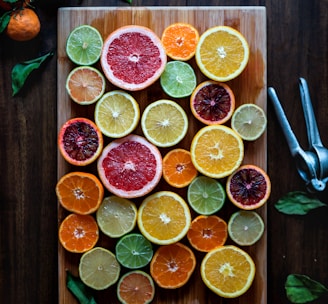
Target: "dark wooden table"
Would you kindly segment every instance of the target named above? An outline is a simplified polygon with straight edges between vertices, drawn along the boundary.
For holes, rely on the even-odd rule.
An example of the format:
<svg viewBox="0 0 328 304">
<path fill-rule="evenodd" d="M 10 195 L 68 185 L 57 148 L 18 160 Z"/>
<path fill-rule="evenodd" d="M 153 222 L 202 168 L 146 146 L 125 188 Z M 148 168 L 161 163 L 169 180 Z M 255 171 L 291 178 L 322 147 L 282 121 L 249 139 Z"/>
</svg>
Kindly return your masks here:
<svg viewBox="0 0 328 304">
<path fill-rule="evenodd" d="M 0 303 L 30 304 L 35 303 L 58 303 L 57 274 L 57 204 L 54 188 L 57 181 L 57 142 L 56 57 L 52 58 L 41 70 L 32 74 L 19 96 L 12 97 L 11 82 L 11 70 L 14 64 L 36 57 L 56 47 L 57 7 L 62 6 L 130 6 L 125 1 L 117 0 L 72 1 L 40 0 L 36 4 L 36 10 L 40 17 L 42 26 L 40 35 L 32 41 L 23 43 L 13 42 L 4 35 L 0 35 L 0 134 L 1 138 L 0 157 L 1 168 L 0 179 Z M 328 0 L 313 1 L 217 0 L 173 0 L 149 1 L 133 0 L 133 6 L 170 5 L 184 6 L 211 5 L 241 6 L 247 5 L 267 7 L 267 85 L 276 87 L 288 117 L 303 147 L 307 148 L 307 140 L 298 87 L 298 77 L 307 79 L 323 143 L 328 146 L 328 65 L 327 61 L 328 47 Z M 289 216 L 278 213 L 274 206 L 275 202 L 288 192 L 297 190 L 306 191 L 304 183 L 298 175 L 272 107 L 268 99 L 268 171 L 272 181 L 272 192 L 268 207 L 267 233 L 268 237 L 268 303 L 288 303 L 285 294 L 284 285 L 287 275 L 291 273 L 304 274 L 328 286 L 328 208 L 318 209 L 305 216 Z M 328 202 L 326 191 L 317 196 L 324 202 Z M 314 303 L 327 303 L 327 296 Z"/>
</svg>

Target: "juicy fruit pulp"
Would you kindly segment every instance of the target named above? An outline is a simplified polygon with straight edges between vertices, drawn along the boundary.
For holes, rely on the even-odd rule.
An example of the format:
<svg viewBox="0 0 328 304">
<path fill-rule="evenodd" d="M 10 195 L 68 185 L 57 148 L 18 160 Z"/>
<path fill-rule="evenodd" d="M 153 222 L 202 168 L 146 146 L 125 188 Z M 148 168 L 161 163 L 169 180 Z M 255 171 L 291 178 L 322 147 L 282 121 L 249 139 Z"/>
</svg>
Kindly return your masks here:
<svg viewBox="0 0 328 304">
<path fill-rule="evenodd" d="M 133 198 L 142 196 L 153 190 L 160 180 L 162 173 L 162 160 L 161 155 L 158 149 L 144 138 L 140 136 L 132 134 L 120 139 L 114 140 L 106 146 L 98 160 L 98 174 L 104 185 L 109 191 L 118 196 L 128 198 Z"/>
<path fill-rule="evenodd" d="M 229 198 L 231 202 L 241 209 L 250 210 L 258 208 L 265 204 L 270 195 L 271 189 L 271 183 L 269 178 L 267 174 L 260 168 L 256 166 L 252 165 L 243 165 L 231 175 L 228 178 L 226 187 L 226 191 Z"/>
<path fill-rule="evenodd" d="M 115 255 L 110 251 L 104 248 L 100 247 L 96 247 L 88 251 L 83 254 L 80 260 L 79 267 L 79 274 L 82 281 L 88 286 L 96 290 L 103 290 L 109 287 L 114 284 L 118 281 L 121 269 L 120 265 L 116 259 Z"/>
<path fill-rule="evenodd" d="M 100 154 L 102 150 L 103 144 L 103 138 L 101 133 L 97 126 L 90 120 L 85 118 L 72 118 L 65 123 L 62 127 L 59 133 L 58 139 L 58 143 L 59 149 L 61 153 L 65 160 L 74 165 L 83 166 L 87 165 L 93 162 Z"/>
<path fill-rule="evenodd" d="M 160 40 L 153 31 L 145 27 L 139 26 L 124 26 L 111 33 L 104 43 L 101 59 L 101 65 L 106 76 L 111 83 L 120 88 L 133 91 L 144 89 L 150 85 L 158 79 L 163 71 L 167 60 L 165 52 Z"/>
<path fill-rule="evenodd" d="M 223 83 L 212 81 L 205 81 L 197 86 L 193 93 L 191 97 L 190 103 L 192 112 L 195 117 L 203 123 L 208 125 L 215 124 L 222 124 L 228 121 L 231 117 L 235 108 L 235 98 L 233 93 L 229 86 Z"/>
</svg>

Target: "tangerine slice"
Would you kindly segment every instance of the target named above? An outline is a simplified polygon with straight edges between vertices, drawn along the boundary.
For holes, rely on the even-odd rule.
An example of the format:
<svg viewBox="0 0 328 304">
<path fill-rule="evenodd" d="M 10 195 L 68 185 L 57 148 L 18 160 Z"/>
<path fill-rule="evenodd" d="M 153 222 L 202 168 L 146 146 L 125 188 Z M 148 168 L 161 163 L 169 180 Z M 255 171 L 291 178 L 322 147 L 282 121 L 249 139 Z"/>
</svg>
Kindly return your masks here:
<svg viewBox="0 0 328 304">
<path fill-rule="evenodd" d="M 198 173 L 197 169 L 194 166 L 191 160 L 191 156 L 189 151 L 181 148 L 177 148 L 170 151 L 164 156 L 163 161 L 163 177 L 168 184 L 174 187 L 178 188 L 182 188 L 188 186 L 197 175 Z"/>
<path fill-rule="evenodd" d="M 90 215 L 81 215 L 72 213 L 65 218 L 61 224 L 59 228 L 59 238 L 60 242 L 64 248 L 68 251 L 76 253 L 82 253 L 87 251 L 93 248 L 96 244 L 98 240 L 99 236 L 99 231 L 98 226 L 95 219 Z"/>
<path fill-rule="evenodd" d="M 204 252 L 208 252 L 220 246 L 224 245 L 226 241 L 228 236 L 228 232 L 227 223 L 221 218 L 215 215 L 206 216 L 204 215 L 198 215 L 192 222 L 189 230 L 187 234 L 188 239 L 193 248 L 200 251 Z"/>
<path fill-rule="evenodd" d="M 251 210 L 256 209 L 264 205 L 267 201 L 270 195 L 271 191 L 271 182 L 269 177 L 265 171 L 259 167 L 254 165 L 244 165 L 237 169 L 232 175 L 228 177 L 226 185 L 226 191 L 229 198 L 232 203 L 238 207 L 245 210 Z"/>
<path fill-rule="evenodd" d="M 160 76 L 164 70 L 167 60 L 166 54 L 163 46 L 157 35 L 150 29 L 146 27 L 134 25 L 127 25 L 119 28 L 111 33 L 105 41 L 103 47 L 101 57 L 101 65 L 105 75 L 112 84 L 118 87 L 126 90 L 135 91 L 144 89 L 154 83 Z"/>
<path fill-rule="evenodd" d="M 196 259 L 194 254 L 190 248 L 183 244 L 179 242 L 173 244 L 160 246 L 155 253 L 150 265 L 150 273 L 154 280 L 160 287 L 168 289 L 175 289 L 181 287 L 187 283 L 191 276 L 194 271 L 196 264 Z"/>
<path fill-rule="evenodd" d="M 199 38 L 199 34 L 196 28 L 190 24 L 186 23 L 178 22 L 179 23 L 174 23 L 165 28 L 162 35 L 161 40 L 164 47 L 167 55 L 171 58 L 175 60 L 186 61 L 192 58 L 196 52 L 196 48 Z"/>
<path fill-rule="evenodd" d="M 131 134 L 127 136 L 110 142 L 104 149 L 98 160 L 98 174 L 106 189 L 118 196 L 126 198 L 134 198 L 144 196 L 154 189 L 161 179 L 162 173 L 162 158 L 158 148 L 149 142 L 143 137 L 135 134 Z"/>
<path fill-rule="evenodd" d="M 104 189 L 102 184 L 96 176 L 92 174 L 84 172 L 70 172 L 62 177 L 57 183 L 56 187 L 56 191 L 57 197 L 60 203 L 66 210 L 79 214 L 89 214 L 95 212 L 99 207 L 102 201 L 104 193 Z"/>
<path fill-rule="evenodd" d="M 198 120 L 207 125 L 218 124 L 223 124 L 229 120 L 233 114 L 235 107 L 235 97 L 233 92 L 227 84 L 214 81 L 205 81 L 198 85 L 192 94 L 190 100 L 190 104 L 191 110 L 193 114 Z"/>
<path fill-rule="evenodd" d="M 79 117 L 70 119 L 61 127 L 58 137 L 58 141 L 59 151 L 66 161 L 73 165 L 81 166 L 85 166 L 93 162 L 97 159 L 101 152 L 103 147 L 103 137 L 101 132 L 94 122 L 86 118 Z"/>
</svg>

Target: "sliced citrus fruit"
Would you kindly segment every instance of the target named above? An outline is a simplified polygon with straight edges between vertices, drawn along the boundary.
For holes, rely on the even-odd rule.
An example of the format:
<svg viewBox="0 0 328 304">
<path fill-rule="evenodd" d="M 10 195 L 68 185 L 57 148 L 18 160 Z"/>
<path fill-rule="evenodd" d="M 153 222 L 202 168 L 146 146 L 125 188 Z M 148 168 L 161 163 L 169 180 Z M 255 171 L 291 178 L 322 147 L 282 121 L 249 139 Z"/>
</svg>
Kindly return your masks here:
<svg viewBox="0 0 328 304">
<path fill-rule="evenodd" d="M 207 30 L 200 36 L 195 55 L 197 65 L 204 75 L 213 80 L 224 82 L 235 78 L 240 75 L 247 65 L 249 58 L 249 46 L 244 36 L 238 31 L 228 26 L 215 26 Z"/>
<path fill-rule="evenodd" d="M 59 240 L 63 247 L 68 251 L 76 253 L 82 253 L 87 251 L 93 248 L 96 244 L 98 240 L 99 236 L 99 232 L 97 223 L 95 219 L 90 215 L 81 215 L 72 213 L 65 218 L 60 225 L 59 230 Z"/>
<path fill-rule="evenodd" d="M 254 211 L 241 210 L 232 214 L 229 220 L 228 225 L 228 232 L 231 239 L 237 244 L 241 246 L 250 246 L 256 243 L 263 235 L 265 226 L 263 220 L 259 214 Z"/>
<path fill-rule="evenodd" d="M 151 276 L 145 272 L 140 270 L 134 270 L 126 273 L 121 277 L 118 283 L 117 288 L 117 296 L 121 303 L 126 304 L 132 304 L 130 303 L 139 304 L 146 304 L 151 303 L 154 297 L 155 293 L 155 289 L 154 282 Z"/>
<path fill-rule="evenodd" d="M 196 49 L 197 44 L 199 39 L 199 35 L 198 31 L 195 27 L 190 24 L 186 23 L 178 22 L 179 23 L 174 23 L 165 28 L 162 34 L 161 40 L 167 55 L 171 58 L 175 60 L 186 61 L 190 59 L 195 55 Z"/>
<path fill-rule="evenodd" d="M 211 215 L 207 216 L 203 215 L 198 215 L 192 222 L 190 228 L 187 234 L 187 237 L 192 247 L 199 251 L 208 252 L 220 246 L 224 245 L 226 241 L 228 236 L 227 223 L 221 218 L 215 215 Z"/>
<path fill-rule="evenodd" d="M 115 247 L 116 251 L 116 255 L 117 259 L 121 265 L 125 267 L 130 269 L 134 269 L 141 268 L 149 264 L 153 256 L 153 250 L 152 245 L 142 234 L 138 233 L 130 233 L 120 238 Z"/>
<path fill-rule="evenodd" d="M 192 160 L 194 165 L 198 171 L 207 176 L 214 178 L 221 178 L 226 177 L 229 175 L 239 167 L 244 157 L 244 147 L 243 142 L 239 135 L 229 127 L 222 125 L 211 125 L 202 128 L 198 131 L 192 140 L 190 151 Z"/>
<path fill-rule="evenodd" d="M 210 81 L 205 81 L 198 85 L 192 94 L 190 100 L 190 104 L 191 110 L 193 114 L 198 120 L 207 125 L 218 124 L 223 124 L 228 121 L 231 117 L 235 109 L 235 99 L 234 94 L 230 87 L 227 84 L 209 80 Z"/>
<path fill-rule="evenodd" d="M 266 203 L 270 195 L 271 191 L 271 182 L 269 177 L 265 171 L 257 166 L 253 165 L 244 165 L 239 168 L 232 174 L 228 177 L 226 185 L 226 190 L 228 197 L 233 204 L 242 209 L 248 210 L 252 210 L 260 207 Z"/>
<path fill-rule="evenodd" d="M 56 194 L 59 201 L 62 207 L 69 211 L 79 214 L 89 214 L 95 212 L 99 207 L 102 201 L 104 194 L 104 188 L 102 184 L 96 176 L 92 174 L 84 172 L 70 172 L 61 177 L 56 186 Z"/>
<path fill-rule="evenodd" d="M 127 199 L 112 195 L 104 198 L 96 213 L 96 217 L 98 225 L 101 231 L 106 235 L 113 238 L 117 238 L 122 236 L 130 232 L 134 229 L 136 225 L 137 213 L 137 208 L 134 202 Z"/>
<path fill-rule="evenodd" d="M 102 153 L 98 160 L 98 174 L 106 189 L 118 196 L 126 198 L 132 198 L 144 196 L 154 189 L 161 179 L 162 173 L 162 157 L 157 147 L 147 141 L 144 137 L 133 134 L 129 135 L 111 142 L 104 148 Z"/>
<path fill-rule="evenodd" d="M 253 141 L 259 138 L 263 134 L 266 129 L 267 123 L 267 118 L 265 113 L 263 109 L 255 104 L 248 103 L 240 106 L 236 109 L 232 116 L 231 121 L 231 126 L 244 140 Z"/>
<path fill-rule="evenodd" d="M 191 276 L 194 271 L 196 264 L 196 259 L 194 254 L 191 249 L 187 246 L 179 242 L 173 243 L 174 244 L 160 246 L 155 253 L 150 265 L 150 273 L 154 280 L 160 287 L 168 289 L 175 289 L 181 287 L 187 283 Z"/>
<path fill-rule="evenodd" d="M 97 159 L 101 152 L 103 147 L 103 138 L 101 132 L 94 122 L 86 118 L 79 117 L 70 119 L 65 123 L 64 123 L 59 132 L 58 139 L 58 143 L 59 151 L 66 161 L 73 165 L 81 166 L 85 166 L 93 162 Z"/>
<path fill-rule="evenodd" d="M 146 107 L 142 115 L 141 120 L 141 124 L 142 130 L 145 136 L 150 142 L 159 147 L 170 147 L 175 145 L 179 143 L 185 136 L 188 130 L 188 119 L 186 114 L 183 108 L 177 103 L 170 100 L 162 99 L 151 103 Z"/>
<path fill-rule="evenodd" d="M 129 94 L 122 91 L 116 90 L 107 93 L 97 102 L 95 110 L 95 121 L 97 125 L 100 129 L 104 135 L 114 138 L 118 138 L 123 137 L 131 133 L 136 127 L 139 121 L 140 117 L 140 112 L 139 105 L 135 99 Z"/>
<path fill-rule="evenodd" d="M 181 148 L 178 148 L 171 150 L 164 156 L 163 161 L 163 177 L 168 184 L 174 187 L 178 188 L 182 188 L 188 186 L 197 175 L 198 173 L 197 169 L 194 166 L 191 160 L 191 156 L 189 151 Z"/>
<path fill-rule="evenodd" d="M 186 97 L 191 95 L 195 88 L 197 83 L 196 76 L 194 71 L 192 67 L 188 63 L 180 61 L 169 61 L 166 65 L 164 72 L 160 75 L 160 82 L 161 86 L 165 93 L 171 97 L 176 98 L 181 98 Z"/>
<path fill-rule="evenodd" d="M 169 191 L 160 191 L 152 194 L 145 198 L 140 206 L 138 212 L 137 223 L 141 232 L 147 239 L 156 244 L 163 245 L 171 244 L 180 240 L 187 234 L 191 221 L 191 216 L 189 208 L 187 204 L 181 196 L 176 193 Z"/>
<path fill-rule="evenodd" d="M 146 27 L 134 25 L 127 25 L 119 28 L 111 33 L 105 41 L 103 47 L 101 58 L 101 65 L 105 75 L 111 83 L 120 88 L 131 91 L 135 91 L 144 89 L 154 83 L 160 76 L 164 70 L 167 59 L 163 45 L 157 35 L 150 29 Z"/>
<path fill-rule="evenodd" d="M 221 246 L 207 253 L 203 259 L 201 265 L 201 277 L 207 287 L 220 296 L 226 298 L 235 298 L 240 296 L 246 292 L 252 284 L 255 274 L 255 265 L 253 260 L 250 255 L 243 250 L 233 245 Z"/>
<path fill-rule="evenodd" d="M 71 61 L 78 65 L 91 65 L 97 62 L 100 58 L 101 52 L 103 45 L 103 40 L 101 35 L 97 29 L 89 25 L 80 25 L 73 29 L 69 35 L 66 42 L 66 51 L 67 55 Z"/>
<path fill-rule="evenodd" d="M 110 251 L 104 248 L 100 247 L 95 247 L 82 255 L 80 259 L 79 268 L 79 275 L 82 281 L 88 286 L 96 290 L 103 290 L 113 285 L 118 281 L 121 269 L 120 265 L 116 259 L 115 255 Z"/>
<path fill-rule="evenodd" d="M 220 182 L 215 179 L 205 176 L 198 176 L 191 182 L 188 188 L 187 195 L 188 202 L 192 209 L 199 214 L 205 215 L 209 215 L 213 214 L 218 211 L 223 207 L 226 197 L 225 189 Z"/>
<path fill-rule="evenodd" d="M 96 102 L 104 93 L 106 85 L 106 82 L 104 77 L 100 71 L 92 67 L 88 66 L 80 66 L 73 69 L 69 74 L 66 81 L 66 89 L 68 93 L 72 100 L 81 105 L 88 105 Z"/>
</svg>

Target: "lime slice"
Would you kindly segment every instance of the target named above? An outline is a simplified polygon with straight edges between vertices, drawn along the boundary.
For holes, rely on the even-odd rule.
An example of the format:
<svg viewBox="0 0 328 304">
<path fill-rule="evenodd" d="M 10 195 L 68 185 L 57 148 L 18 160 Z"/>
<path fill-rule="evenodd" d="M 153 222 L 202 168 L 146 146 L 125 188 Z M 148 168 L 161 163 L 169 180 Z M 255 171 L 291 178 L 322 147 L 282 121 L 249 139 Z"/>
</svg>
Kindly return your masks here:
<svg viewBox="0 0 328 304">
<path fill-rule="evenodd" d="M 204 176 L 197 176 L 191 183 L 188 188 L 187 195 L 188 201 L 192 209 L 199 214 L 206 215 L 210 215 L 220 210 L 224 204 L 226 196 L 224 188 L 218 181 L 212 178 Z"/>
<path fill-rule="evenodd" d="M 108 236 L 113 238 L 117 238 L 122 236 L 128 233 L 133 230 L 136 225 L 137 213 L 137 209 L 134 203 L 127 199 L 119 197 L 113 195 L 105 198 L 98 209 L 96 215 L 98 225 L 101 231 Z"/>
<path fill-rule="evenodd" d="M 136 127 L 139 122 L 140 116 L 139 104 L 137 102 L 131 95 L 122 91 L 116 90 L 104 94 L 102 98 L 97 102 L 95 110 L 95 121 L 97 125 L 105 136 L 116 138 L 120 138 L 125 136 L 132 132 Z"/>
<path fill-rule="evenodd" d="M 96 290 L 101 290 L 105 289 L 114 284 L 118 281 L 121 269 L 120 265 L 117 261 L 114 254 L 110 251 L 104 248 L 100 247 L 96 247 L 83 254 L 80 260 L 79 267 L 79 274 L 82 281 L 88 286 Z"/>
<path fill-rule="evenodd" d="M 101 54 L 103 43 L 102 37 L 97 29 L 91 26 L 87 25 L 80 25 L 72 30 L 68 37 L 66 44 L 66 51 L 67 55 L 71 61 L 78 65 L 91 65 L 95 63 L 99 60 Z"/>
<path fill-rule="evenodd" d="M 197 84 L 196 77 L 195 73 L 193 69 L 188 63 L 180 61 L 171 61 L 166 64 L 165 69 L 160 78 L 160 83 L 165 93 L 174 98 L 181 98 L 186 97 L 191 95 Z"/>
<path fill-rule="evenodd" d="M 250 211 L 240 210 L 231 215 L 228 224 L 228 233 L 231 239 L 237 244 L 241 246 L 249 246 L 254 244 L 260 239 L 263 234 L 265 225 L 260 215 L 254 211 Z"/>
<path fill-rule="evenodd" d="M 231 127 L 239 134 L 242 139 L 249 141 L 253 141 L 259 138 L 264 132 L 266 128 L 267 124 L 267 120 L 266 115 L 263 109 L 257 105 L 248 103 L 249 104 L 244 104 L 238 107 L 233 114 L 231 120 Z"/>
<path fill-rule="evenodd" d="M 125 267 L 130 269 L 134 269 L 141 268 L 145 266 L 151 261 L 153 254 L 152 244 L 142 235 L 138 233 L 132 233 L 122 237 L 116 244 L 116 255 L 117 259 L 121 265 Z"/>
</svg>

